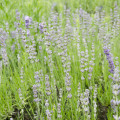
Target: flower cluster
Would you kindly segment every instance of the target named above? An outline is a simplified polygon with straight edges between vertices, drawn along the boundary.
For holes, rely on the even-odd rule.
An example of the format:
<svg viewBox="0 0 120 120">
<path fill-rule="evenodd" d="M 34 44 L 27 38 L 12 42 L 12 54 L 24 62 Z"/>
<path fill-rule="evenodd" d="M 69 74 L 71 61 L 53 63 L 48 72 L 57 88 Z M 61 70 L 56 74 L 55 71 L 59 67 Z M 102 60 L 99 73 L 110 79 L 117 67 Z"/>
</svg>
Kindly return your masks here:
<svg viewBox="0 0 120 120">
<path fill-rule="evenodd" d="M 93 95 L 94 99 L 93 101 L 94 111 L 94 117 L 96 120 L 97 116 L 97 101 L 96 103 L 97 95 L 97 84 L 95 84 L 94 93 L 94 97 Z"/>
<path fill-rule="evenodd" d="M 29 16 L 25 16 L 25 27 L 28 28 L 29 28 L 30 21 Z"/>
<path fill-rule="evenodd" d="M 80 98 L 82 106 L 82 107 L 84 114 L 85 119 L 90 120 L 90 116 L 89 103 L 89 91 L 90 93 L 89 89 L 86 89 L 84 93 L 82 93 Z"/>
<path fill-rule="evenodd" d="M 39 26 L 40 33 L 43 33 L 44 31 L 44 27 L 43 23 L 40 23 Z"/>
<path fill-rule="evenodd" d="M 46 84 L 45 82 L 46 88 L 46 94 L 49 96 L 51 94 L 51 90 L 50 86 L 49 77 L 47 74 L 45 77 Z"/>
<path fill-rule="evenodd" d="M 114 112 L 113 116 L 115 120 L 119 120 L 120 118 L 119 113 L 118 115 L 119 111 L 120 107 L 119 109 L 120 103 L 119 97 L 120 91 L 120 83 L 119 72 L 119 68 L 120 67 L 116 66 L 114 72 L 114 74 L 112 80 L 113 78 L 112 87 L 113 99 L 111 101 L 111 106 L 113 110 L 113 114 Z M 116 61 L 117 63 L 118 65 L 118 61 Z"/>
<path fill-rule="evenodd" d="M 33 85 L 33 95 L 34 93 L 33 97 L 34 95 L 34 101 L 38 103 L 40 100 L 41 102 L 40 95 L 40 91 L 37 89 L 39 89 L 41 85 L 40 82 L 39 71 L 37 71 L 36 73 L 35 71 L 35 76 L 34 77 L 36 81 L 35 80 L 36 84 Z"/>
<path fill-rule="evenodd" d="M 58 116 L 57 114 L 58 118 L 62 118 L 61 111 L 61 105 L 62 93 L 62 89 L 60 89 L 59 102 L 57 105 L 57 110 Z"/>
<path fill-rule="evenodd" d="M 112 57 L 110 53 L 110 50 L 106 48 L 108 47 L 104 47 L 104 52 L 106 56 L 109 63 L 110 71 L 109 69 L 110 73 L 112 73 L 113 75 L 115 67 L 114 64 Z"/>
</svg>

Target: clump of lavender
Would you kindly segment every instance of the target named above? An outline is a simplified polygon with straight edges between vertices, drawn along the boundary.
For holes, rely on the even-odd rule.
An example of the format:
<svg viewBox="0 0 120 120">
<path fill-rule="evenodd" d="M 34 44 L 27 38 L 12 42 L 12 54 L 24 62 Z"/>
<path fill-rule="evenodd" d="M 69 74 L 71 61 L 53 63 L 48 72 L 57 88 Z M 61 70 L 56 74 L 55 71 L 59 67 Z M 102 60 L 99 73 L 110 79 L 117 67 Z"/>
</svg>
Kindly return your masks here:
<svg viewBox="0 0 120 120">
<path fill-rule="evenodd" d="M 97 97 L 97 84 L 95 84 L 94 93 L 93 99 L 94 97 L 93 101 L 94 111 L 94 117 L 96 120 L 97 116 L 97 105 L 96 101 Z"/>
<path fill-rule="evenodd" d="M 41 100 L 41 93 L 40 95 L 41 92 L 40 87 L 41 89 L 40 79 L 40 75 L 39 77 L 40 72 L 38 71 L 36 71 L 35 74 L 34 79 L 35 77 L 35 83 L 32 88 L 33 88 L 33 92 L 34 102 L 36 103 L 37 107 L 36 111 L 36 115 L 34 115 L 34 118 L 38 118 L 39 120 L 40 116 L 40 109 L 39 105 Z"/>
<path fill-rule="evenodd" d="M 18 91 L 20 100 L 22 101 L 22 104 L 24 104 L 24 101 L 23 96 L 21 90 L 21 88 L 19 88 Z"/>
<path fill-rule="evenodd" d="M 80 98 L 81 102 L 84 115 L 84 119 L 89 120 L 90 120 L 90 116 L 89 103 L 90 105 L 89 100 L 89 89 L 86 89 L 84 93 L 81 94 Z"/>
<path fill-rule="evenodd" d="M 25 16 L 25 26 L 28 30 L 30 22 L 29 16 Z"/>
<path fill-rule="evenodd" d="M 1 48 L 2 54 L 3 62 L 5 66 L 8 65 L 8 58 L 7 53 L 5 48 Z"/>
<path fill-rule="evenodd" d="M 78 92 L 77 98 L 78 96 L 77 105 L 77 111 L 79 111 L 80 102 L 81 90 L 81 85 L 79 81 L 78 87 L 77 94 Z"/>
<path fill-rule="evenodd" d="M 8 39 L 8 34 L 4 31 L 2 30 L 4 29 L 0 29 L 0 40 L 1 50 L 2 60 L 5 66 L 8 65 L 8 57 L 6 49 L 7 48 L 6 43 L 7 37 Z"/>
<path fill-rule="evenodd" d="M 49 109 L 46 110 L 47 120 L 51 120 L 51 114 L 49 110 Z"/>
<path fill-rule="evenodd" d="M 22 67 L 20 73 L 20 75 L 21 83 L 25 82 L 23 80 L 23 67 Z"/>
<path fill-rule="evenodd" d="M 17 30 L 20 24 L 20 11 L 19 13 L 18 9 L 16 9 L 16 18 L 17 22 L 15 23 L 17 28 Z"/>
<path fill-rule="evenodd" d="M 84 88 L 85 83 L 84 85 L 85 81 L 85 75 L 84 77 L 85 71 L 85 52 L 83 51 L 81 51 L 81 57 L 80 62 L 81 74 L 82 86 Z"/>
<path fill-rule="evenodd" d="M 27 36 L 30 36 L 30 29 L 29 31 L 30 26 L 29 28 L 31 20 L 29 16 L 25 16 L 25 26 L 27 30 Z"/>
<path fill-rule="evenodd" d="M 89 69 L 88 74 L 88 80 L 92 80 L 93 70 L 95 63 L 95 50 L 94 43 L 92 43 L 91 58 L 92 57 L 90 61 L 89 62 L 89 66 L 88 71 Z"/>
<path fill-rule="evenodd" d="M 49 96 L 51 94 L 51 90 L 50 86 L 49 77 L 47 74 L 45 77 L 46 84 L 45 82 L 46 88 L 46 94 Z"/>
<path fill-rule="evenodd" d="M 61 103 L 59 103 L 58 102 L 57 107 L 58 118 L 61 118 L 62 117 L 61 112 Z"/>
<path fill-rule="evenodd" d="M 81 61 L 80 59 L 81 65 L 80 64 L 81 70 L 81 75 L 82 73 L 81 78 L 81 80 L 85 80 L 84 76 L 85 66 L 85 60 L 84 55 L 85 57 L 85 52 L 83 51 L 81 51 Z"/>
<path fill-rule="evenodd" d="M 34 36 L 31 36 L 32 44 L 31 46 L 30 44 L 27 50 L 27 51 L 29 54 L 28 60 L 29 58 L 31 63 L 39 62 L 39 59 L 37 59 L 36 44 L 35 43 Z"/>
<path fill-rule="evenodd" d="M 109 63 L 110 71 L 109 69 L 110 73 L 112 73 L 113 75 L 115 67 L 114 64 L 112 57 L 110 53 L 110 50 L 106 47 L 104 47 L 104 52 L 106 56 Z"/>
<path fill-rule="evenodd" d="M 111 105 L 114 111 L 113 116 L 115 120 L 120 120 L 120 112 L 119 108 L 120 104 L 119 96 L 120 90 L 120 81 L 118 63 L 114 65 L 112 54 L 110 53 L 111 43 L 110 38 L 114 38 L 119 34 L 120 26 L 120 18 L 118 12 L 118 7 L 116 2 L 115 5 L 114 14 L 111 10 L 112 20 L 109 27 L 109 23 L 105 23 L 105 11 L 99 10 L 95 12 L 94 18 L 88 13 L 81 8 L 78 14 L 78 8 L 75 13 L 71 14 L 69 9 L 65 9 L 64 15 L 60 18 L 57 13 L 52 11 L 50 14 L 51 16 L 48 20 L 48 26 L 42 22 L 40 23 L 34 21 L 31 27 L 32 19 L 28 16 L 24 17 L 25 26 L 23 28 L 19 28 L 20 22 L 20 13 L 16 9 L 16 15 L 15 30 L 11 31 L 12 40 L 9 42 L 9 39 L 5 41 L 9 32 L 9 24 L 6 23 L 6 32 L 0 30 L 0 39 L 2 59 L 5 65 L 7 65 L 10 58 L 10 67 L 17 73 L 14 69 L 16 64 L 11 67 L 12 63 L 15 63 L 12 61 L 12 57 L 7 58 L 8 54 L 7 53 L 6 44 L 10 43 L 13 52 L 14 51 L 12 55 L 17 55 L 19 66 L 21 66 L 20 78 L 22 82 L 26 83 L 23 78 L 24 74 L 22 63 L 30 60 L 30 66 L 23 66 L 31 69 L 31 75 L 35 69 L 42 68 L 46 74 L 50 74 L 45 76 L 45 81 L 43 78 L 42 70 L 35 72 L 35 83 L 32 88 L 33 90 L 33 97 L 36 107 L 36 115 L 38 120 L 41 119 L 41 115 L 45 117 L 45 119 L 49 120 L 56 119 L 68 119 L 66 114 L 64 116 L 64 107 L 70 107 L 71 109 L 70 113 L 68 112 L 68 117 L 71 112 L 72 119 L 80 119 L 82 118 L 86 120 L 97 119 L 97 87 L 98 87 L 98 92 L 101 88 L 101 83 L 97 86 L 95 82 L 99 82 L 96 80 L 97 70 L 97 59 L 95 59 L 97 51 L 95 51 L 95 47 L 101 43 L 97 38 L 103 40 L 104 48 L 104 52 L 107 58 L 110 67 L 110 71 L 113 75 L 113 79 L 112 86 L 113 97 L 111 101 Z M 2 72 L 0 72 L 0 82 L 5 78 L 7 79 L 6 75 L 10 75 L 6 70 L 4 75 L 4 70 L 3 72 L 1 67 L 5 68 L 7 66 L 2 66 L 2 62 L 0 60 L 0 69 Z M 29 54 L 22 54 L 22 48 L 20 45 L 20 39 L 23 43 L 24 51 Z M 39 54 L 38 47 L 40 51 L 40 60 L 44 64 L 39 63 L 37 58 Z M 21 89 L 19 89 L 19 96 L 22 101 L 23 97 L 21 93 Z M 30 59 L 28 60 L 22 61 L 22 55 L 25 55 L 25 58 Z M 100 101 L 106 101 L 106 97 L 104 98 L 100 96 Z M 92 51 L 89 42 L 94 42 L 94 39 L 96 44 L 92 43 Z M 55 109 L 55 113 L 51 111 L 52 105 Z M 66 99 L 70 101 L 70 105 L 68 101 L 68 106 L 66 106 Z M 61 57 L 61 59 L 57 58 L 57 52 Z M 95 72 L 94 76 L 93 69 L 96 63 Z M 14 83 L 12 79 L 10 79 L 10 84 Z M 107 88 L 106 87 L 104 92 L 106 96 Z M 43 40 L 42 45 L 38 39 Z M 77 91 L 76 92 L 77 83 L 79 83 Z M 78 52 L 79 61 L 76 57 Z M 60 79 L 65 80 L 65 86 L 62 80 Z M 77 70 L 77 65 L 81 71 Z M 110 35 L 107 35 L 107 32 L 110 32 Z M 63 29 L 64 22 L 66 24 Z M 56 89 L 61 87 L 61 90 Z M 77 102 L 74 103 L 73 99 Z M 74 38 L 72 37 L 74 32 Z M 14 49 L 18 47 L 18 50 Z M 72 60 L 69 58 L 73 57 Z M 34 64 L 31 65 L 31 63 L 36 63 Z M 49 33 L 47 30 L 48 27 Z M 73 19 L 73 23 L 71 23 Z M 91 55 L 89 56 L 89 52 Z M 34 66 L 34 70 L 32 69 Z M 95 88 L 93 85 L 95 84 Z M 81 92 L 85 90 L 85 92 Z M 91 59 L 89 62 L 90 57 Z M 59 73 L 57 74 L 53 73 Z M 62 103 L 65 102 L 65 104 Z"/>
<path fill-rule="evenodd" d="M 70 59 L 71 59 L 69 55 L 68 57 L 68 61 L 69 60 L 66 64 L 66 74 L 65 81 L 66 89 L 68 93 L 68 97 L 67 95 L 68 98 L 72 98 L 71 89 L 71 77 L 70 73 L 69 73 L 71 68 L 70 67 L 71 64 Z"/>
<path fill-rule="evenodd" d="M 41 92 L 37 90 L 40 88 L 41 84 L 40 83 L 39 72 L 37 72 L 39 71 L 35 72 L 35 76 L 34 77 L 36 81 L 35 80 L 36 84 L 33 85 L 33 95 L 34 93 L 33 97 L 34 95 L 34 100 L 35 102 L 39 102 L 41 100 L 39 94 L 40 96 L 39 92 Z"/>
<path fill-rule="evenodd" d="M 40 33 L 43 33 L 44 31 L 44 27 L 43 23 L 40 23 L 39 26 Z"/>
<path fill-rule="evenodd" d="M 88 76 L 88 80 L 91 80 L 92 77 L 93 65 L 94 64 L 93 61 L 90 61 L 89 64 L 89 71 Z"/>
<path fill-rule="evenodd" d="M 113 113 L 113 116 L 115 120 L 119 120 L 120 118 L 119 113 L 120 107 L 119 109 L 120 103 L 119 97 L 120 91 L 120 84 L 119 71 L 119 65 L 118 67 L 119 63 L 117 59 L 116 64 L 116 65 L 113 77 L 112 87 L 113 99 L 111 100 L 111 104 L 113 111 L 114 115 Z"/>
<path fill-rule="evenodd" d="M 57 105 L 57 110 L 58 116 L 57 114 L 58 118 L 62 118 L 61 111 L 61 105 L 62 93 L 62 89 L 60 89 L 59 101 Z"/>
<path fill-rule="evenodd" d="M 18 89 L 18 93 L 19 95 L 20 101 L 22 104 L 23 106 L 25 103 L 24 98 L 22 92 L 21 93 L 21 88 Z M 23 107 L 20 111 L 21 115 L 22 113 L 23 115 L 24 111 Z"/>
<path fill-rule="evenodd" d="M 18 9 L 16 9 L 16 20 L 18 20 L 19 22 L 20 18 L 20 11 L 19 13 Z"/>
<path fill-rule="evenodd" d="M 25 48 L 27 46 L 26 33 L 26 31 L 24 29 L 22 32 L 22 37 L 21 35 L 22 41 L 22 42 Z"/>
</svg>

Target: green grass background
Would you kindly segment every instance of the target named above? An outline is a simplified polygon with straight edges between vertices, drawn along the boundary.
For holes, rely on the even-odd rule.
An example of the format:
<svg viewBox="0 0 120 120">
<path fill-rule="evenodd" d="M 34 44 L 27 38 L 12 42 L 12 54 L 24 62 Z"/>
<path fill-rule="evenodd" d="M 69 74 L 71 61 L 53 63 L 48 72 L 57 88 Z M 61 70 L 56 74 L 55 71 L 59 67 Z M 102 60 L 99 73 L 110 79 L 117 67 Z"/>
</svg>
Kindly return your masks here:
<svg viewBox="0 0 120 120">
<path fill-rule="evenodd" d="M 54 3 L 55 7 L 54 9 L 58 12 L 62 12 L 65 5 L 69 8 L 72 10 L 70 11 L 75 11 L 77 7 L 78 9 L 80 6 L 81 5 L 83 9 L 92 14 L 95 12 L 95 9 L 97 5 L 100 9 L 100 7 L 104 7 L 102 8 L 109 13 L 110 8 L 113 8 L 115 0 L 0 0 L 0 17 L 1 15 L 0 23 L 2 26 L 6 22 L 12 23 L 15 19 L 15 10 L 17 9 L 23 14 L 30 16 L 35 20 L 36 20 L 40 21 L 42 16 L 45 16 L 47 18 L 49 14 L 50 9 L 51 11 L 51 7 Z M 120 4 L 120 0 L 117 0 L 118 5 Z"/>
</svg>

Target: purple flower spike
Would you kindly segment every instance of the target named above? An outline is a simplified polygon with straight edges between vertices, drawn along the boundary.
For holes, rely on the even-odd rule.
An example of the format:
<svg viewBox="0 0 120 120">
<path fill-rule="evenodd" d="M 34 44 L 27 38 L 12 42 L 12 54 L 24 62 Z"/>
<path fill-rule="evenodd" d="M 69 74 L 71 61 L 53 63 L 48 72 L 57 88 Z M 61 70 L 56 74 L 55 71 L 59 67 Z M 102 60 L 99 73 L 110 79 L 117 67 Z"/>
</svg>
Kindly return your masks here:
<svg viewBox="0 0 120 120">
<path fill-rule="evenodd" d="M 39 29 L 42 34 L 44 31 L 44 26 L 41 22 L 39 25 Z"/>
<path fill-rule="evenodd" d="M 115 68 L 113 60 L 110 54 L 110 50 L 108 49 L 106 48 L 108 47 L 104 47 L 104 52 L 106 56 L 109 63 L 110 71 L 109 69 L 110 73 L 114 74 L 114 70 Z"/>
<path fill-rule="evenodd" d="M 114 70 L 112 69 L 108 70 L 110 71 L 110 73 L 114 74 Z"/>
<path fill-rule="evenodd" d="M 109 49 L 105 49 L 104 52 L 105 54 L 109 54 Z"/>
<path fill-rule="evenodd" d="M 30 22 L 29 16 L 25 16 L 25 25 L 27 29 L 29 26 L 29 20 Z"/>
</svg>

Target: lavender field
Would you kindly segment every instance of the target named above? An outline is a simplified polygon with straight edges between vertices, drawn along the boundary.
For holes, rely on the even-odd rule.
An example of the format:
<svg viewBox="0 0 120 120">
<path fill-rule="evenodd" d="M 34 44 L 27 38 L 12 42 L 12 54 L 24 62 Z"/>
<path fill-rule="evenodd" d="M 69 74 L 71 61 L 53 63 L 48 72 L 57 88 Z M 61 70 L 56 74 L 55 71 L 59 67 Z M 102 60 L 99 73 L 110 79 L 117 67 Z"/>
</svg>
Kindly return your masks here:
<svg viewBox="0 0 120 120">
<path fill-rule="evenodd" d="M 90 2 L 90 0 L 75 0 L 77 1 L 69 0 L 28 0 L 17 0 L 19 1 L 11 0 L 1 0 L 0 3 L 0 73 L 0 120 L 120 120 L 120 63 L 120 1 L 109 0 L 94 0 Z"/>
</svg>

